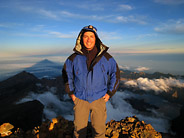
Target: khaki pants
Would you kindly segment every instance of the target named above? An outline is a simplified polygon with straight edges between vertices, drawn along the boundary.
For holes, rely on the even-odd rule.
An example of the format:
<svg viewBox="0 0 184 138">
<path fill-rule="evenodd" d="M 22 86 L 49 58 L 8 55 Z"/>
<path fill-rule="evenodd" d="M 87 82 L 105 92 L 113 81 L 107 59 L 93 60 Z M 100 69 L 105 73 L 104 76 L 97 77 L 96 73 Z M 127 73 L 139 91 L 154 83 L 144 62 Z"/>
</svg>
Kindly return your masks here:
<svg viewBox="0 0 184 138">
<path fill-rule="evenodd" d="M 80 99 L 78 98 L 76 98 L 74 102 L 74 137 L 77 138 L 86 138 L 87 127 L 88 123 L 89 113 L 90 113 L 92 127 L 93 129 L 93 137 L 96 138 L 105 138 L 106 124 L 105 126 L 107 116 L 106 111 L 106 103 L 104 99 L 102 98 L 99 99 L 94 101 L 91 103 L 88 102 Z"/>
</svg>

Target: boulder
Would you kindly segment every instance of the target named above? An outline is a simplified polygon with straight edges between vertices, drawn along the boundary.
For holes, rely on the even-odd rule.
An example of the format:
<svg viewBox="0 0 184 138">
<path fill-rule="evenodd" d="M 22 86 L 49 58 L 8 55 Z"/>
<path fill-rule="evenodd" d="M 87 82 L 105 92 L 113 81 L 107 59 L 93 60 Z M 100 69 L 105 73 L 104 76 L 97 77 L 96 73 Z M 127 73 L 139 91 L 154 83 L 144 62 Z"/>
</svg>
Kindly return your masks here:
<svg viewBox="0 0 184 138">
<path fill-rule="evenodd" d="M 5 137 L 11 135 L 12 134 L 11 129 L 12 129 L 15 127 L 9 123 L 3 123 L 0 127 L 0 135 L 1 137 Z"/>
<path fill-rule="evenodd" d="M 124 119 L 120 121 L 111 120 L 111 121 L 106 124 L 106 137 L 111 138 L 117 138 L 121 137 L 130 138 L 162 138 L 162 135 L 156 131 L 154 129 L 150 124 L 147 124 L 143 121 L 139 121 L 139 119 L 135 116 L 131 117 L 127 117 Z"/>
<path fill-rule="evenodd" d="M 180 110 L 180 115 L 171 121 L 172 123 L 171 127 L 172 131 L 174 131 L 176 134 L 177 138 L 184 138 L 184 134 L 183 130 L 184 126 L 184 106 L 182 106 L 182 108 Z"/>
<path fill-rule="evenodd" d="M 0 110 L 0 124 L 3 124 L 4 122 L 8 122 L 12 124 L 15 128 L 20 128 L 24 130 L 25 131 L 32 129 L 36 126 L 37 126 L 41 125 L 42 121 L 42 115 L 44 106 L 38 101 L 36 100 L 32 101 L 31 101 L 20 104 L 8 106 L 2 110 Z"/>
</svg>

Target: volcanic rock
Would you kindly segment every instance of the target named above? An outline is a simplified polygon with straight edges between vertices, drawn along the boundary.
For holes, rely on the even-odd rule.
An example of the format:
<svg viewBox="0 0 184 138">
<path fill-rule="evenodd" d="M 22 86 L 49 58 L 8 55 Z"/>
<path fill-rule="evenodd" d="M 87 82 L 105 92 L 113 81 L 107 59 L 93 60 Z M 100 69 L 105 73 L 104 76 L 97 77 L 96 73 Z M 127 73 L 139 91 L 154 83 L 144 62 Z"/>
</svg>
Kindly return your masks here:
<svg viewBox="0 0 184 138">
<path fill-rule="evenodd" d="M 15 127 L 9 123 L 5 123 L 1 125 L 0 128 L 0 136 L 3 137 L 8 136 L 12 134 L 11 129 L 12 129 Z"/>
<path fill-rule="evenodd" d="M 143 121 L 139 121 L 139 119 L 135 116 L 131 117 L 127 117 L 124 119 L 120 121 L 116 121 L 112 120 L 106 124 L 106 137 L 111 138 L 144 138 L 162 138 L 162 135 L 156 131 L 154 129 L 150 124 L 147 124 Z"/>
<path fill-rule="evenodd" d="M 155 131 L 153 127 L 149 124 L 147 124 L 143 121 L 138 121 L 140 120 L 136 117 L 135 116 L 131 117 L 127 117 L 124 119 L 120 121 L 116 121 L 112 120 L 106 124 L 106 138 L 162 138 L 161 134 Z M 41 126 L 37 127 L 35 127 L 31 132 L 30 130 L 26 132 L 17 131 L 11 135 L 11 138 L 25 138 L 23 137 L 30 138 L 72 138 L 73 136 L 73 132 L 74 128 L 73 123 L 72 121 L 65 120 L 63 117 L 59 116 L 59 117 L 52 119 L 52 121 L 46 120 L 48 121 L 43 122 Z M 92 138 L 91 124 L 89 123 L 88 122 L 87 138 Z"/>
<path fill-rule="evenodd" d="M 25 131 L 32 129 L 36 126 L 37 126 L 41 125 L 42 121 L 43 106 L 39 101 L 35 100 L 33 101 L 31 101 L 20 104 L 8 106 L 2 110 L 0 110 L 0 124 L 3 124 L 4 122 L 8 122 L 12 124 L 15 128 L 20 128 L 24 130 Z"/>
<path fill-rule="evenodd" d="M 183 105 L 180 111 L 180 115 L 174 119 L 173 118 L 171 128 L 176 134 L 177 138 L 184 138 L 184 134 L 183 130 L 184 126 L 184 107 Z"/>
</svg>

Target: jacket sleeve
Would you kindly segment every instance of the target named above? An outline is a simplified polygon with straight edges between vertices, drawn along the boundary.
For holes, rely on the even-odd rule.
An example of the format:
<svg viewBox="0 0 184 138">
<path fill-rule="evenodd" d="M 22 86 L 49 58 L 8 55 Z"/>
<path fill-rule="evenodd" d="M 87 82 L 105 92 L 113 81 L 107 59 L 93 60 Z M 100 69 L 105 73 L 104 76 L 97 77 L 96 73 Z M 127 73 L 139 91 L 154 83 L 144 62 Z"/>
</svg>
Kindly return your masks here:
<svg viewBox="0 0 184 138">
<path fill-rule="evenodd" d="M 113 59 L 115 58 L 110 58 L 109 61 L 109 78 L 108 89 L 107 94 L 109 94 L 111 98 L 113 96 L 117 90 L 119 86 L 120 78 L 120 71 L 118 66 L 115 60 Z"/>
<path fill-rule="evenodd" d="M 74 92 L 74 83 L 72 82 L 74 82 L 73 67 L 73 62 L 68 58 L 66 61 L 62 70 L 62 75 L 65 87 L 65 91 L 67 92 L 69 96 L 73 94 Z"/>
</svg>

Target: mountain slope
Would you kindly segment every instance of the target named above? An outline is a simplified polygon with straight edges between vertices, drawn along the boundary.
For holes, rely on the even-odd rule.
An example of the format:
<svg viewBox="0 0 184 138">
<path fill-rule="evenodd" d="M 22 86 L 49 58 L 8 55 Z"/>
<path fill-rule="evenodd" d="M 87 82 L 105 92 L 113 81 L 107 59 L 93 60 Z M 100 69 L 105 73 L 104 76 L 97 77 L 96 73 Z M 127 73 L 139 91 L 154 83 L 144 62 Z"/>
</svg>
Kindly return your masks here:
<svg viewBox="0 0 184 138">
<path fill-rule="evenodd" d="M 24 71 L 8 79 L 1 82 L 0 83 L 0 105 L 5 104 L 7 100 L 9 101 L 13 101 L 17 99 L 18 98 L 23 97 L 26 93 L 27 91 L 34 90 L 36 86 L 36 83 L 40 81 L 33 75 Z"/>
</svg>

